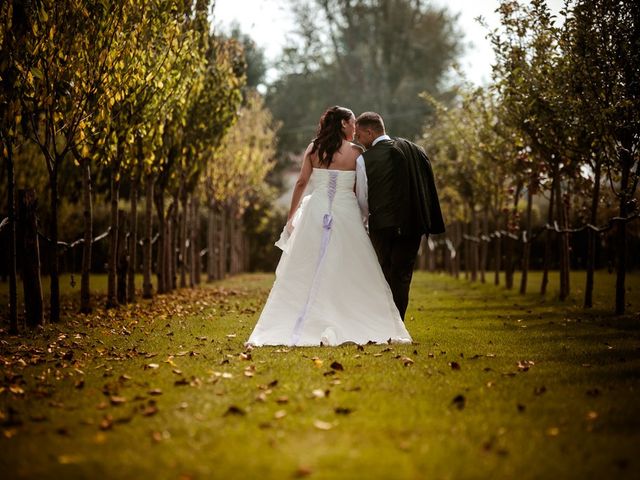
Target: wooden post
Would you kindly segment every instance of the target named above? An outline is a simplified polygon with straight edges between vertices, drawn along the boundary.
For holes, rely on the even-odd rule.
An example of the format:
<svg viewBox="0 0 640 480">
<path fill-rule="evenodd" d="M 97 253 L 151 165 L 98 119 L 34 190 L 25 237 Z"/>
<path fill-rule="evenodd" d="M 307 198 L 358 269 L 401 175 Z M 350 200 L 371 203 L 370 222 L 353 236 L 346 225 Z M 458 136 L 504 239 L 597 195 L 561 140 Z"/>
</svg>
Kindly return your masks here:
<svg viewBox="0 0 640 480">
<path fill-rule="evenodd" d="M 40 260 L 37 227 L 37 199 L 34 189 L 18 190 L 18 228 L 20 251 L 22 259 L 22 274 L 26 322 L 27 326 L 33 327 L 44 324 L 43 307 L 43 299 L 40 272 Z"/>
</svg>

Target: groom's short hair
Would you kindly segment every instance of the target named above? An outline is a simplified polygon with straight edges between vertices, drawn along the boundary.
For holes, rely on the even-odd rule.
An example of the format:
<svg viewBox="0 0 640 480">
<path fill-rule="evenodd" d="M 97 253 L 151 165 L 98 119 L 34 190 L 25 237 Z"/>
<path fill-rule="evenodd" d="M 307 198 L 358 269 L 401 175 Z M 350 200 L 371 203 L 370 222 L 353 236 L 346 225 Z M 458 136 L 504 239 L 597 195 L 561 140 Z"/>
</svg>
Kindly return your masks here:
<svg viewBox="0 0 640 480">
<path fill-rule="evenodd" d="M 372 112 L 364 112 L 357 118 L 356 122 L 357 126 L 364 128 L 368 128 L 374 131 L 374 132 L 383 134 L 385 131 L 384 123 L 382 117 L 378 113 Z"/>
</svg>

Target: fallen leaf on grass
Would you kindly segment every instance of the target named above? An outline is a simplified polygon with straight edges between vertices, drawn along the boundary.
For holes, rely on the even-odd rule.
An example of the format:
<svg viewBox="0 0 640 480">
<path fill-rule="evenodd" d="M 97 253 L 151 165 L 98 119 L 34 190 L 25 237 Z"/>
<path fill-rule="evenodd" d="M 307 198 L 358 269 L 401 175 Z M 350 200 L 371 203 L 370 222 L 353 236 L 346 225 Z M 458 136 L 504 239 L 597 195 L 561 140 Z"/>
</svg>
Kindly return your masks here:
<svg viewBox="0 0 640 480">
<path fill-rule="evenodd" d="M 461 368 L 460 364 L 458 362 L 452 361 L 453 362 L 449 362 L 449 366 L 450 366 L 452 370 L 460 370 Z"/>
<path fill-rule="evenodd" d="M 108 430 L 112 428 L 113 424 L 113 418 L 112 416 L 108 414 L 104 416 L 99 425 L 100 430 Z"/>
<path fill-rule="evenodd" d="M 231 405 L 223 415 L 224 416 L 234 415 L 238 415 L 242 416 L 247 414 L 245 411 L 239 407 L 234 405 Z"/>
<path fill-rule="evenodd" d="M 159 364 L 155 363 L 149 363 L 144 366 L 144 369 L 157 369 L 159 368 Z"/>
<path fill-rule="evenodd" d="M 333 428 L 333 424 L 319 420 L 314 420 L 313 424 L 315 428 L 319 429 L 320 430 L 329 430 Z"/>
<path fill-rule="evenodd" d="M 343 415 L 347 415 L 351 413 L 352 411 L 352 409 L 343 407 L 336 407 L 334 410 L 336 414 Z"/>
<path fill-rule="evenodd" d="M 24 395 L 25 392 L 24 391 L 20 386 L 16 385 L 11 385 L 9 388 L 10 392 L 14 394 L 15 395 L 21 396 Z"/>
<path fill-rule="evenodd" d="M 313 357 L 312 360 L 314 364 L 317 368 L 320 368 L 322 366 L 323 362 L 320 358 L 317 357 Z"/>
<path fill-rule="evenodd" d="M 170 433 L 166 430 L 165 430 L 161 432 L 160 431 L 156 431 L 152 432 L 151 437 L 153 442 L 158 443 L 171 437 Z"/>
<path fill-rule="evenodd" d="M 110 399 L 111 404 L 114 405 L 120 405 L 126 402 L 128 400 L 124 397 L 118 396 L 111 396 Z"/>
<path fill-rule="evenodd" d="M 290 401 L 289 400 L 288 396 L 281 396 L 277 398 L 276 401 L 279 404 L 286 404 Z"/>
<path fill-rule="evenodd" d="M 150 416 L 155 415 L 159 411 L 156 405 L 154 404 L 150 404 L 142 410 L 141 414 L 144 416 Z"/>
<path fill-rule="evenodd" d="M 158 388 L 148 391 L 148 393 L 151 395 L 162 395 L 162 390 Z"/>
<path fill-rule="evenodd" d="M 329 396 L 330 390 L 314 389 L 312 392 L 312 397 L 315 398 L 324 398 Z"/>
<path fill-rule="evenodd" d="M 466 400 L 465 396 L 461 394 L 455 396 L 452 402 L 453 405 L 460 410 L 464 409 L 465 408 Z"/>
<path fill-rule="evenodd" d="M 525 372 L 529 370 L 529 368 L 536 364 L 532 361 L 530 360 L 524 360 L 522 361 L 518 361 L 517 365 L 519 370 L 523 372 Z"/>
<path fill-rule="evenodd" d="M 403 364 L 405 367 L 411 365 L 415 363 L 414 360 L 409 357 L 403 356 L 405 357 L 401 357 L 401 360 Z"/>
<path fill-rule="evenodd" d="M 335 361 L 331 363 L 330 368 L 337 371 L 344 371 L 344 368 L 342 364 L 336 361 Z"/>
<path fill-rule="evenodd" d="M 264 392 L 260 392 L 255 398 L 256 401 L 265 402 L 267 401 L 267 394 Z"/>
<path fill-rule="evenodd" d="M 284 418 L 287 414 L 288 413 L 284 410 L 279 410 L 274 413 L 274 418 L 276 419 L 280 419 Z"/>
</svg>

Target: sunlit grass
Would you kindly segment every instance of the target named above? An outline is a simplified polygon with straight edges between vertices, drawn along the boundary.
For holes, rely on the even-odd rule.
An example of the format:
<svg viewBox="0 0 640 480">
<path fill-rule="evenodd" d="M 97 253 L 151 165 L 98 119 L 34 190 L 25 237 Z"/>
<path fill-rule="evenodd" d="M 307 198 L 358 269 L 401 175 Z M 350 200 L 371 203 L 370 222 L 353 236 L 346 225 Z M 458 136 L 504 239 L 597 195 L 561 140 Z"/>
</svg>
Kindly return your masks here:
<svg viewBox="0 0 640 480">
<path fill-rule="evenodd" d="M 25 394 L 3 391 L 0 396 L 4 435 L 0 439 L 0 469 L 17 477 L 60 478 L 84 477 L 135 478 L 288 478 L 307 475 L 311 478 L 573 478 L 609 476 L 632 478 L 640 467 L 636 454 L 640 433 L 638 390 L 640 386 L 639 276 L 629 278 L 630 316 L 612 317 L 614 277 L 601 272 L 596 279 L 596 309 L 584 312 L 578 291 L 566 305 L 554 300 L 555 274 L 547 299 L 538 296 L 539 275 L 534 272 L 529 295 L 523 297 L 504 288 L 452 279 L 445 275 L 417 273 L 406 323 L 416 345 L 286 349 L 274 347 L 253 349 L 250 359 L 240 355 L 272 283 L 272 275 L 244 275 L 193 291 L 186 291 L 110 312 L 99 310 L 89 317 L 75 316 L 63 325 L 47 327 L 27 342 L 7 336 L 1 347 L 5 387 L 18 386 Z M 579 272 L 572 277 L 574 289 L 583 288 Z M 21 344 L 38 347 L 40 351 L 18 351 Z M 123 404 L 111 405 L 110 396 L 125 397 Z M 43 360 L 33 366 L 27 363 L 34 354 Z M 341 363 L 343 372 L 330 367 L 333 361 Z M 84 378 L 83 389 L 74 385 Z M 159 412 L 153 414 L 153 399 Z M 159 388 L 162 395 L 149 394 Z"/>
</svg>

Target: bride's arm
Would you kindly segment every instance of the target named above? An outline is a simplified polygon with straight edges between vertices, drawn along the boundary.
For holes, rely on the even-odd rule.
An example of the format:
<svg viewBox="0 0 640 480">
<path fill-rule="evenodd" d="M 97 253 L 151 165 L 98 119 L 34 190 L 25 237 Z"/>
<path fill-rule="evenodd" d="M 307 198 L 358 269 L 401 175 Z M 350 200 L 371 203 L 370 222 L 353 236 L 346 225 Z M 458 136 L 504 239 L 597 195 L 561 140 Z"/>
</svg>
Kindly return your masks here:
<svg viewBox="0 0 640 480">
<path fill-rule="evenodd" d="M 310 158 L 310 152 L 313 144 L 310 144 L 307 148 L 305 152 L 300 173 L 295 185 L 293 192 L 291 204 L 288 216 L 288 223 L 292 219 L 298 207 L 303 194 L 306 188 L 312 172 L 312 166 Z"/>
</svg>

